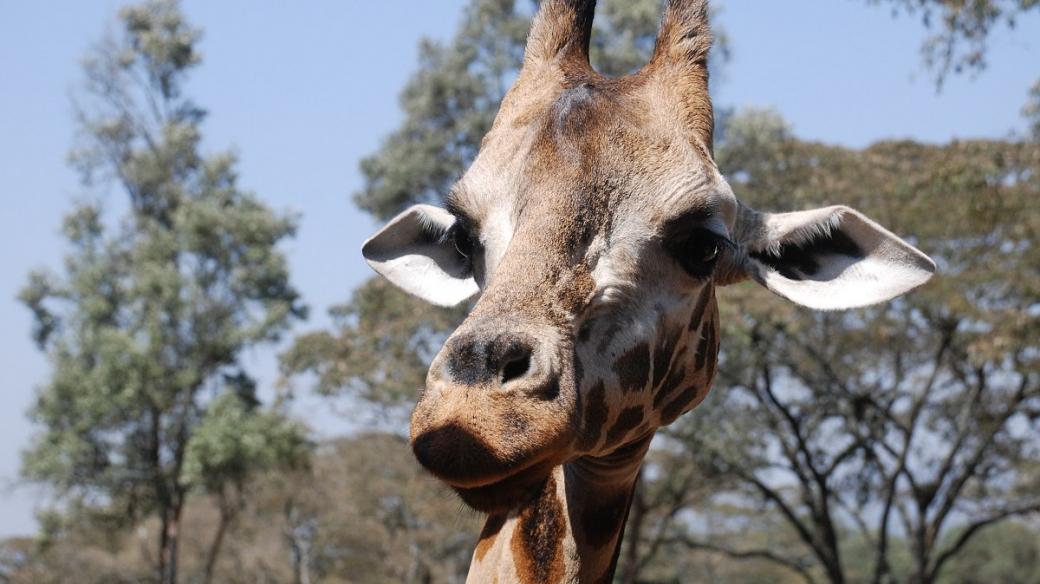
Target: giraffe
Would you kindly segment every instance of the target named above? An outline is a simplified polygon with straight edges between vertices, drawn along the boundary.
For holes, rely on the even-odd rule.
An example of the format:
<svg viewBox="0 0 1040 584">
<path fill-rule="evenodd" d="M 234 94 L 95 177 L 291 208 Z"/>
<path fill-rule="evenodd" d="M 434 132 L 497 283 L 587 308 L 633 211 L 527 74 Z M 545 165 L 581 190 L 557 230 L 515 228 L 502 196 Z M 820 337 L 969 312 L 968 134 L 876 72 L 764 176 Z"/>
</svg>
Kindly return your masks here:
<svg viewBox="0 0 1040 584">
<path fill-rule="evenodd" d="M 473 553 L 468 582 L 609 582 L 613 575 L 638 472 L 655 431 L 704 401 L 715 374 L 720 340 L 716 288 L 748 279 L 795 303 L 821 310 L 851 308 L 888 300 L 929 280 L 936 267 L 927 256 L 859 212 L 841 205 L 784 214 L 759 212 L 738 200 L 713 160 L 713 117 L 706 64 L 711 42 L 706 0 L 668 0 L 653 56 L 642 70 L 622 78 L 607 78 L 592 70 L 588 56 L 595 0 L 544 0 L 530 31 L 521 73 L 507 94 L 475 160 L 453 188 L 445 208 L 419 204 L 392 219 L 363 245 L 363 256 L 376 271 L 403 290 L 437 305 L 454 305 L 477 297 L 469 314 L 436 354 L 411 419 L 410 442 L 417 461 L 487 519 Z"/>
</svg>

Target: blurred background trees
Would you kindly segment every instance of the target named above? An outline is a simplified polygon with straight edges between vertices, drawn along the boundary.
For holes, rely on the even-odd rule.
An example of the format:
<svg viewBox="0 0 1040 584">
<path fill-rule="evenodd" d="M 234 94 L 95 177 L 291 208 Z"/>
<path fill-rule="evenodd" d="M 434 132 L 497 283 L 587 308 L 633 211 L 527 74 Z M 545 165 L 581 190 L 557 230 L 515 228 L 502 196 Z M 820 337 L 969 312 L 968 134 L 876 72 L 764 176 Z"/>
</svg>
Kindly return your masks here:
<svg viewBox="0 0 1040 584">
<path fill-rule="evenodd" d="M 1008 518 L 1040 512 L 1040 488 L 1037 483 L 1040 393 L 1035 312 L 1038 294 L 1036 239 L 1040 225 L 1028 210 L 1036 203 L 1040 148 L 1033 144 L 979 141 L 932 147 L 906 142 L 880 143 L 861 151 L 801 142 L 790 137 L 775 117 L 759 112 L 733 117 L 719 160 L 743 199 L 760 208 L 801 207 L 843 200 L 901 233 L 911 233 L 938 261 L 942 278 L 918 292 L 881 306 L 844 313 L 816 313 L 792 307 L 749 285 L 723 291 L 724 354 L 716 389 L 702 416 L 687 416 L 664 433 L 706 475 L 730 481 L 710 492 L 748 518 L 764 509 L 777 514 L 795 547 L 766 546 L 781 566 L 816 569 L 801 575 L 806 581 L 936 582 L 947 563 L 985 528 Z M 734 541 L 733 551 L 748 553 L 747 544 L 736 544 L 746 528 L 739 524 L 704 534 L 695 541 Z M 685 544 L 696 524 L 691 517 L 675 540 Z"/>
<path fill-rule="evenodd" d="M 920 16 L 926 26 L 935 32 L 922 44 L 922 55 L 927 65 L 933 69 L 939 86 L 948 74 L 978 73 L 985 69 L 988 44 L 995 32 L 999 32 L 1001 27 L 1014 27 L 1017 19 L 1029 12 L 1040 9 L 1040 3 L 1036 0 L 867 0 L 872 3 L 890 7 L 896 13 L 907 13 Z"/>
<path fill-rule="evenodd" d="M 62 229 L 70 249 L 63 274 L 32 273 L 20 297 L 35 315 L 34 338 L 54 366 L 50 382 L 40 389 L 31 416 L 40 430 L 24 457 L 25 476 L 53 487 L 58 504 L 45 525 L 46 537 L 61 538 L 66 527 L 79 532 L 88 524 L 105 531 L 131 527 L 143 520 L 156 519 L 157 544 L 150 555 L 158 579 L 165 584 L 178 581 L 179 541 L 186 531 L 180 519 L 191 496 L 208 492 L 220 499 L 220 526 L 207 552 L 215 559 L 237 503 L 229 501 L 256 469 L 306 464 L 306 430 L 275 409 L 260 406 L 256 384 L 241 364 L 241 355 L 249 346 L 275 341 L 304 310 L 277 245 L 295 230 L 293 218 L 272 212 L 257 197 L 236 187 L 235 158 L 231 154 L 201 155 L 199 145 L 204 111 L 181 93 L 186 76 L 199 61 L 196 45 L 200 33 L 186 24 L 176 3 L 156 0 L 122 10 L 118 36 L 107 38 L 91 51 L 84 62 L 85 90 L 77 96 L 80 144 L 69 156 L 87 184 L 108 180 L 128 198 L 121 214 L 91 202 L 80 202 L 67 216 Z"/>
<path fill-rule="evenodd" d="M 87 91 L 80 96 L 81 142 L 72 157 L 87 181 L 112 180 L 129 199 L 120 221 L 94 203 L 78 204 L 65 223 L 71 251 L 64 274 L 33 274 L 21 297 L 36 316 L 35 337 L 55 363 L 32 415 L 41 429 L 25 460 L 26 476 L 53 486 L 58 502 L 39 540 L 13 539 L 0 546 L 0 582 L 188 582 L 454 582 L 463 580 L 480 520 L 414 464 L 404 438 L 408 413 L 429 360 L 466 310 L 430 308 L 373 277 L 331 312 L 333 327 L 300 334 L 280 358 L 285 381 L 372 414 L 367 430 L 313 444 L 282 398 L 265 405 L 240 359 L 243 348 L 272 341 L 304 313 L 277 245 L 294 235 L 294 222 L 237 188 L 234 157 L 198 153 L 203 111 L 180 93 L 187 73 L 198 63 L 197 32 L 184 22 L 175 2 L 152 1 L 121 12 L 121 34 L 92 51 L 86 65 Z M 1040 582 L 1040 372 L 1038 366 L 1040 140 L 970 141 L 939 145 L 887 141 L 859 150 L 801 141 L 773 111 L 719 109 L 718 161 L 740 198 L 761 209 L 784 210 L 841 202 L 855 206 L 916 243 L 939 261 L 941 277 L 903 300 L 850 313 L 812 313 L 773 298 L 752 284 L 722 289 L 725 333 L 721 377 L 707 402 L 659 435 L 643 469 L 619 562 L 619 582 Z M 451 41 L 420 43 L 420 66 L 400 94 L 404 121 L 360 166 L 366 182 L 354 201 L 375 219 L 384 219 L 417 202 L 439 203 L 472 158 L 519 66 L 533 1 L 471 0 Z M 1040 6 L 1035 0 L 867 0 L 924 19 L 936 35 L 924 43 L 925 58 L 937 78 L 984 68 L 987 41 L 1016 16 Z M 659 0 L 600 0 L 593 63 L 605 74 L 624 74 L 642 65 L 652 48 L 660 11 Z M 1024 108 L 1040 138 L 1040 88 Z M 720 31 L 714 66 L 724 68 L 730 40 Z"/>
</svg>

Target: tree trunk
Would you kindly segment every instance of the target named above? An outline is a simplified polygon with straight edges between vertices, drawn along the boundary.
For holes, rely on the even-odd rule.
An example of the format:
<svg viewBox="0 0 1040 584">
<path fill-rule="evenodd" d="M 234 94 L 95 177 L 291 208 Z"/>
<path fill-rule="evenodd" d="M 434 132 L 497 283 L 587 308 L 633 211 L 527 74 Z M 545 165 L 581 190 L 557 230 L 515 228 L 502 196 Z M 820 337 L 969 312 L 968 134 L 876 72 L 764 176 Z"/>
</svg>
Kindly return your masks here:
<svg viewBox="0 0 1040 584">
<path fill-rule="evenodd" d="M 833 584 L 845 584 L 845 576 L 840 566 L 833 561 L 827 563 L 826 568 L 829 581 Z"/>
<path fill-rule="evenodd" d="M 294 584 L 310 584 L 309 563 L 309 553 L 310 543 L 309 538 L 300 533 L 301 527 L 298 523 L 298 512 L 294 503 L 291 499 L 285 503 L 284 512 L 286 523 L 284 534 L 290 546 L 291 561 L 294 578 Z"/>
<path fill-rule="evenodd" d="M 295 538 L 290 540 L 293 554 L 293 564 L 294 580 L 295 584 L 310 584 L 311 581 L 309 573 L 308 558 L 308 543 Z"/>
<path fill-rule="evenodd" d="M 179 504 L 171 508 L 163 511 L 159 547 L 159 584 L 177 584 L 177 567 L 180 517 L 181 513 L 181 505 Z"/>
<path fill-rule="evenodd" d="M 211 584 L 216 563 L 219 556 L 227 529 L 233 520 L 236 514 L 235 510 L 231 508 L 225 497 L 221 495 L 218 502 L 220 518 L 216 533 L 208 551 L 203 580 L 203 584 Z"/>
<path fill-rule="evenodd" d="M 929 554 L 929 547 L 927 542 L 926 525 L 926 511 L 923 507 L 918 510 L 919 522 L 914 531 L 912 547 L 915 565 L 911 580 L 912 584 L 930 584 L 930 579 L 928 574 Z"/>
<path fill-rule="evenodd" d="M 156 574 L 158 583 L 165 582 L 165 576 L 166 572 L 168 537 L 168 526 L 169 520 L 166 513 L 163 512 L 160 519 L 160 526 L 157 570 Z"/>
<path fill-rule="evenodd" d="M 825 567 L 829 581 L 833 584 L 845 584 L 845 575 L 842 566 L 840 555 L 839 544 L 837 536 L 829 517 L 829 511 L 825 511 L 817 525 L 817 531 L 822 534 L 823 543 L 826 547 L 826 557 Z"/>
</svg>

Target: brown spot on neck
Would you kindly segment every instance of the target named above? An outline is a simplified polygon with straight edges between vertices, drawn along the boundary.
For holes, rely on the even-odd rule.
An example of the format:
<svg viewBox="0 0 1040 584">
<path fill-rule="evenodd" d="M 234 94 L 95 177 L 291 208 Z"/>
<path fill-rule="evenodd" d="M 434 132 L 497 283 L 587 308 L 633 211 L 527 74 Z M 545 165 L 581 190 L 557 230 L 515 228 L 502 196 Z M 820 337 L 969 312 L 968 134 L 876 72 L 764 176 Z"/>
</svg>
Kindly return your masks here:
<svg viewBox="0 0 1040 584">
<path fill-rule="evenodd" d="M 618 442 L 630 431 L 636 428 L 644 420 L 644 412 L 642 406 L 636 406 L 625 409 L 621 412 L 614 424 L 607 433 L 607 444 L 613 444 Z"/>
<path fill-rule="evenodd" d="M 619 526 L 616 539 L 614 543 L 614 548 L 609 565 L 603 574 L 596 580 L 596 584 L 610 584 L 613 580 L 621 550 L 625 529 L 631 508 L 634 495 L 634 489 L 637 488 L 634 484 L 629 490 L 627 494 L 627 498 L 623 508 L 623 513 L 620 519 Z"/>
<path fill-rule="evenodd" d="M 564 577 L 565 573 L 563 542 L 566 532 L 564 508 L 557 494 L 556 479 L 551 474 L 537 497 L 522 509 L 517 519 L 517 525 L 511 540 L 511 548 L 519 581 L 524 584 L 542 584 L 558 582 Z"/>
<path fill-rule="evenodd" d="M 717 312 L 708 324 L 710 327 L 711 339 L 710 343 L 705 347 L 706 351 L 704 359 L 705 363 L 703 371 L 705 385 L 710 385 L 714 378 L 716 371 L 720 342 L 720 332 Z"/>
<path fill-rule="evenodd" d="M 653 407 L 655 409 L 659 408 L 662 402 L 676 390 L 686 377 L 686 369 L 684 365 L 678 362 L 673 365 L 673 370 L 654 394 Z"/>
<path fill-rule="evenodd" d="M 664 425 L 670 424 L 676 420 L 695 399 L 699 393 L 699 386 L 695 385 L 691 385 L 685 389 L 672 401 L 665 406 L 661 411 L 661 420 Z"/>
</svg>

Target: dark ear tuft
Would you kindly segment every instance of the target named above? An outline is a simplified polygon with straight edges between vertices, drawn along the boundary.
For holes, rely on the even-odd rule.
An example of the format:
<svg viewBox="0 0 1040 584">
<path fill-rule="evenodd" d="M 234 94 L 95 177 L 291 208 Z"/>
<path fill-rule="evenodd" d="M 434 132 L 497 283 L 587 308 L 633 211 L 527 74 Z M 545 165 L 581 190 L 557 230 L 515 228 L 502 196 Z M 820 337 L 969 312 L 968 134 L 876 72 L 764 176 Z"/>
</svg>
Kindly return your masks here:
<svg viewBox="0 0 1040 584">
<path fill-rule="evenodd" d="M 865 253 L 849 235 L 840 230 L 833 229 L 819 234 L 806 241 L 782 244 L 778 250 L 752 251 L 750 256 L 775 270 L 783 276 L 791 280 L 799 280 L 812 279 L 819 274 L 822 267 L 821 263 L 823 255 L 833 255 L 844 256 L 852 260 L 859 260 L 865 258 Z"/>
<path fill-rule="evenodd" d="M 745 207 L 739 212 L 734 232 L 738 245 L 748 253 L 733 271 L 745 274 L 775 293 L 804 306 L 824 310 L 854 308 L 889 300 L 926 282 L 935 271 L 935 263 L 920 251 L 860 213 L 848 207 L 834 206 L 799 212 L 774 214 L 759 213 Z M 728 278 L 731 283 L 739 278 Z"/>
</svg>

